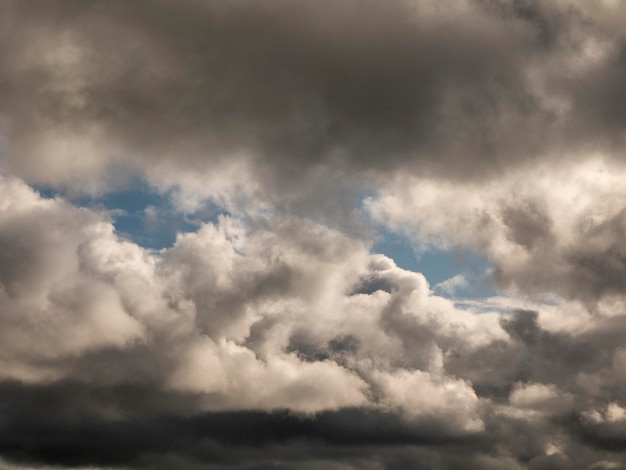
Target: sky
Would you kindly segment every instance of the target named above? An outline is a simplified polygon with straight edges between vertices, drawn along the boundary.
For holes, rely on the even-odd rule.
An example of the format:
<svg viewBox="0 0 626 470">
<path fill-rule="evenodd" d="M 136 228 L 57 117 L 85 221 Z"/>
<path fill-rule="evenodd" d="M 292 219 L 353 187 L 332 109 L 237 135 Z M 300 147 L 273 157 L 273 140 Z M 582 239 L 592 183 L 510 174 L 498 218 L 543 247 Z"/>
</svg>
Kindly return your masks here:
<svg viewBox="0 0 626 470">
<path fill-rule="evenodd" d="M 449 470 L 602 470 L 626 468 L 626 46 L 626 3 L 619 0 L 132 0 L 2 0 L 0 8 L 0 469 L 44 469 Z"/>
</svg>

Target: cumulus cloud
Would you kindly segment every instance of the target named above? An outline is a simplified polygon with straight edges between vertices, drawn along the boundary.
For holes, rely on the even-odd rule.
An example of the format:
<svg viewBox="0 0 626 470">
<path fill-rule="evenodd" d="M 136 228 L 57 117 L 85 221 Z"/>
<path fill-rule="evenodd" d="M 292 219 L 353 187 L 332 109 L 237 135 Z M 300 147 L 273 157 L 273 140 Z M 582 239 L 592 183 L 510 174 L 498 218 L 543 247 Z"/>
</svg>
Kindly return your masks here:
<svg viewBox="0 0 626 470">
<path fill-rule="evenodd" d="M 250 465 L 271 457 L 287 466 L 317 465 L 320 446 L 330 445 L 327 461 L 358 469 L 365 458 L 388 468 L 439 459 L 439 468 L 452 468 L 460 463 L 431 447 L 443 445 L 464 457 L 471 469 L 512 465 L 528 468 L 580 459 L 589 465 L 614 459 L 620 424 L 623 342 L 624 316 L 614 313 L 562 331 L 550 326 L 555 309 L 565 316 L 567 305 L 546 305 L 547 317 L 528 310 L 476 314 L 433 294 L 424 276 L 398 268 L 390 258 L 370 253 L 368 244 L 311 221 L 274 218 L 252 224 L 228 216 L 203 226 L 197 233 L 180 234 L 173 247 L 154 253 L 117 237 L 106 213 L 78 208 L 62 199 L 44 199 L 17 179 L 5 176 L 2 182 L 3 205 L 0 217 L 3 262 L 8 272 L 2 282 L 2 378 L 0 392 L 12 411 L 3 419 L 0 452 L 13 463 L 84 466 L 166 467 L 174 462 L 186 469 L 208 459 L 225 465 Z M 234 448 L 248 448 L 244 456 L 234 457 Z M 390 443 L 405 449 L 396 454 L 388 450 Z M 173 431 L 177 436 L 165 446 L 163 439 Z M 259 450 L 260 444 L 273 446 L 270 453 Z M 123 449 L 114 457 L 108 456 L 112 447 Z M 517 441 L 519 433 L 527 437 L 524 446 Z M 18 442 L 30 442 L 25 454 Z M 249 434 L 240 431 L 256 422 Z M 496 444 L 498 453 L 487 451 Z M 573 450 L 582 441 L 582 451 Z"/>
<path fill-rule="evenodd" d="M 87 419 L 108 426 L 130 426 L 144 414 L 158 420 L 158 413 L 172 413 L 187 396 L 186 414 L 234 410 L 287 410 L 307 414 L 350 408 L 369 410 L 392 422 L 403 409 L 412 417 L 406 427 L 434 426 L 444 439 L 482 430 L 479 401 L 468 382 L 445 375 L 441 350 L 453 348 L 458 341 L 471 350 L 504 334 L 494 314 L 479 318 L 458 310 L 447 300 L 432 296 L 422 275 L 402 270 L 384 255 L 370 255 L 367 245 L 313 222 L 270 221 L 272 228 L 248 229 L 227 216 L 195 233 L 181 234 L 173 247 L 155 254 L 117 237 L 106 214 L 78 208 L 61 199 L 43 199 L 19 180 L 7 177 L 2 180 L 3 207 L 0 216 L 4 266 L 2 332 L 3 381 L 11 388 L 29 386 L 46 396 L 50 390 L 110 389 L 108 397 L 88 399 L 81 405 Z M 136 419 L 124 396 L 126 387 L 137 387 L 147 402 Z M 42 402 L 43 412 L 59 427 L 54 411 Z M 388 289 L 379 291 L 370 281 L 378 277 Z M 54 463 L 49 457 L 32 455 L 32 460 Z M 3 446 L 12 455 L 12 441 L 6 441 Z M 40 432 L 28 425 L 24 435 Z M 10 419 L 3 431 L 13 433 Z M 413 395 L 419 385 L 421 397 Z"/>
<path fill-rule="evenodd" d="M 622 239 L 624 209 L 626 205 L 626 195 L 621 184 L 625 168 L 599 156 L 573 166 L 565 166 L 548 163 L 489 182 L 460 184 L 420 178 L 400 178 L 387 186 L 379 195 L 366 200 L 367 208 L 374 218 L 425 243 L 440 246 L 468 245 L 485 254 L 494 265 L 496 278 L 501 288 L 517 290 L 527 294 L 554 293 L 591 302 L 623 293 L 621 278 L 624 271 Z"/>
</svg>

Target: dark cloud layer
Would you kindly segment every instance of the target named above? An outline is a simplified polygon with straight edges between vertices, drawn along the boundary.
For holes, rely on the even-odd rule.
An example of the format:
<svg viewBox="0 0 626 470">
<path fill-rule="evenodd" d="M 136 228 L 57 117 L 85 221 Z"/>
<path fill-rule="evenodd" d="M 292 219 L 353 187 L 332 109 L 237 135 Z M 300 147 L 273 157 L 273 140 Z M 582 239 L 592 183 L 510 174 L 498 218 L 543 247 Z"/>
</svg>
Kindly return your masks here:
<svg viewBox="0 0 626 470">
<path fill-rule="evenodd" d="M 91 165 L 114 173 L 121 160 L 142 167 L 160 162 L 176 168 L 209 169 L 224 159 L 243 154 L 252 157 L 258 178 L 267 178 L 274 184 L 288 185 L 326 164 L 334 171 L 416 169 L 456 178 L 479 177 L 557 152 L 571 157 L 581 147 L 617 145 L 622 141 L 619 106 L 622 37 L 606 18 L 614 13 L 603 7 L 594 17 L 580 4 L 564 2 L 460 2 L 360 1 L 282 2 L 220 2 L 187 0 L 180 2 L 4 2 L 1 86 L 4 128 L 9 144 L 8 166 L 28 177 L 69 184 L 61 174 L 46 174 L 36 167 L 50 163 L 49 135 L 67 141 L 58 148 L 71 174 Z M 586 65 L 584 51 L 595 38 L 608 52 Z M 95 153 L 81 164 L 73 161 L 80 153 Z M 106 141 L 109 150 L 92 149 Z"/>
<path fill-rule="evenodd" d="M 426 446 L 452 445 L 467 449 L 475 439 L 447 436 L 432 426 L 415 425 L 394 414 L 377 411 L 356 409 L 320 413 L 314 416 L 300 416 L 284 411 L 269 413 L 249 411 L 213 413 L 189 416 L 165 414 L 157 409 L 139 405 L 134 414 L 123 420 L 108 420 L 94 414 L 94 410 L 119 405 L 118 400 L 141 402 L 141 396 L 154 396 L 154 392 L 142 387 L 94 388 L 78 383 L 59 383 L 49 386 L 29 387 L 16 383 L 3 383 L 0 392 L 3 402 L 12 404 L 4 413 L 0 447 L 7 458 L 28 462 L 67 465 L 142 465 L 142 459 L 174 453 L 190 460 L 227 464 L 243 463 L 264 454 L 293 461 L 311 459 L 316 449 L 329 446 L 328 454 L 348 458 L 358 448 L 375 454 L 377 448 L 413 445 Z M 161 397 L 162 401 L 194 399 L 183 395 Z M 289 452 L 289 445 L 311 453 Z"/>
</svg>

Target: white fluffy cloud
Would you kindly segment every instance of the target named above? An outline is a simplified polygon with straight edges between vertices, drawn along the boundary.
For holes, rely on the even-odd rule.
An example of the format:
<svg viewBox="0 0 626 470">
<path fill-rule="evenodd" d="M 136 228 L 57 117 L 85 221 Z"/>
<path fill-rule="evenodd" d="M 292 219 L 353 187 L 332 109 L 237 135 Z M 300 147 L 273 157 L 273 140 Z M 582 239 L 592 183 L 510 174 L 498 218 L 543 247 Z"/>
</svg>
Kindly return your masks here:
<svg viewBox="0 0 626 470">
<path fill-rule="evenodd" d="M 153 378 L 165 390 L 205 395 L 203 409 L 267 409 L 286 408 L 307 413 L 349 406 L 395 406 L 428 419 L 457 420 L 462 429 L 478 431 L 477 398 L 467 382 L 445 376 L 440 347 L 451 348 L 458 343 L 474 349 L 504 335 L 495 314 L 478 316 L 458 310 L 449 301 L 432 295 L 424 276 L 399 269 L 388 257 L 370 254 L 366 244 L 309 221 L 275 220 L 272 227 L 251 230 L 232 218 L 222 217 L 217 224 L 206 224 L 196 233 L 181 234 L 172 248 L 154 254 L 116 236 L 106 214 L 80 209 L 60 199 L 43 199 L 17 179 L 5 178 L 1 181 L 0 235 L 3 247 L 2 336 L 3 378 L 43 383 L 70 377 L 75 380 L 126 381 L 134 379 L 134 356 L 148 352 L 161 368 Z M 121 363 L 110 377 L 85 370 L 80 358 L 110 348 L 119 349 L 130 365 Z M 416 386 L 423 387 L 420 399 L 409 391 Z M 421 370 L 436 370 L 437 380 Z M 448 406 L 449 398 L 460 403 Z"/>
<path fill-rule="evenodd" d="M 115 286 L 90 272 L 84 261 L 84 254 L 89 252 L 93 243 L 108 243 L 121 250 L 127 249 L 124 243 L 116 242 L 111 224 L 101 217 L 86 210 L 76 208 L 60 200 L 43 200 L 23 183 L 11 178 L 2 178 L 0 185 L 1 199 L 0 226 L 2 277 L 1 282 L 2 314 L 0 318 L 1 324 L 3 377 L 31 381 L 54 378 L 63 375 L 62 359 L 83 354 L 90 350 L 109 346 L 122 348 L 145 337 L 145 327 L 138 319 L 129 314 Z"/>
<path fill-rule="evenodd" d="M 500 287 L 527 294 L 557 293 L 566 297 L 593 301 L 615 294 L 621 295 L 623 290 L 621 279 L 624 255 L 623 236 L 623 216 L 626 205 L 626 191 L 622 183 L 625 173 L 623 167 L 598 157 L 573 165 L 547 163 L 511 172 L 498 179 L 487 182 L 461 184 L 453 182 L 403 176 L 391 183 L 377 196 L 366 200 L 366 207 L 375 220 L 408 234 L 425 245 L 448 246 L 459 244 L 469 246 L 482 253 L 493 263 Z"/>
</svg>

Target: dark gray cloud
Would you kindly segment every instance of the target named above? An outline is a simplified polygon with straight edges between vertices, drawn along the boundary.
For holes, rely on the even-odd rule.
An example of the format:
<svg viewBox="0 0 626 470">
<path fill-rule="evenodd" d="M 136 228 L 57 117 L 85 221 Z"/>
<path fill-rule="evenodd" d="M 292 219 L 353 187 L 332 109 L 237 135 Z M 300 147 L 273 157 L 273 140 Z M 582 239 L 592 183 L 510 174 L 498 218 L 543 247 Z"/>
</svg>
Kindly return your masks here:
<svg viewBox="0 0 626 470">
<path fill-rule="evenodd" d="M 408 462 L 413 455 L 423 462 L 437 454 L 437 449 L 444 447 L 469 456 L 473 446 L 486 447 L 481 436 L 466 437 L 450 436 L 435 423 L 413 423 L 394 413 L 373 410 L 355 409 L 319 413 L 314 416 L 301 416 L 282 410 L 271 412 L 241 411 L 185 415 L 168 413 L 168 402 L 194 400 L 194 396 L 157 394 L 154 390 L 141 384 L 111 387 L 96 387 L 74 382 L 60 382 L 52 385 L 30 386 L 6 381 L 0 385 L 0 395 L 7 406 L 0 427 L 0 449 L 4 457 L 17 463 L 71 466 L 103 466 L 145 468 L 167 468 L 169 458 L 178 454 L 183 468 L 263 468 L 261 463 L 302 468 L 324 460 L 347 464 L 349 468 L 361 468 L 362 462 L 369 460 L 386 468 L 400 468 L 400 462 Z M 109 419 L 101 412 L 122 406 L 128 413 L 123 419 Z"/>
<path fill-rule="evenodd" d="M 598 457 L 597 452 L 612 451 L 614 459 L 623 464 L 620 443 L 624 436 L 624 416 L 620 414 L 622 409 L 617 403 L 623 403 L 624 397 L 618 377 L 619 373 L 616 367 L 616 354 L 624 347 L 623 330 L 626 325 L 624 316 L 601 320 L 596 319 L 594 326 L 579 335 L 546 331 L 539 325 L 537 312 L 520 310 L 512 312 L 501 321 L 512 341 L 496 342 L 471 354 L 452 354 L 447 363 L 448 370 L 471 380 L 477 393 L 490 398 L 496 403 L 506 403 L 539 412 L 543 409 L 552 416 L 545 422 L 535 416 L 531 424 L 518 416 L 494 420 L 493 426 L 520 426 L 528 439 L 540 439 L 532 444 L 544 448 L 550 437 L 564 433 L 568 437 L 560 440 L 567 448 L 552 457 L 571 462 L 563 468 L 587 468 L 579 463 L 576 446 L 590 446 L 584 453 Z M 514 446 L 519 457 L 534 462 L 527 468 L 534 468 L 540 460 L 550 460 L 537 457 L 538 452 L 532 448 L 525 449 L 519 440 Z M 544 384 L 540 386 L 522 386 L 527 394 L 525 400 L 514 399 L 513 390 L 521 384 Z M 592 387 L 588 377 L 603 377 Z M 508 433 L 501 430 L 495 433 L 505 440 Z M 551 396 L 559 402 L 548 403 Z M 602 410 L 591 415 L 590 410 Z M 551 388 L 555 394 L 545 393 Z M 534 397 L 529 391 L 534 387 Z M 521 431 L 510 431 L 514 435 Z M 556 468 L 540 466 L 536 468 Z"/>
<path fill-rule="evenodd" d="M 38 166 L 65 161 L 66 172 L 84 175 L 85 168 L 99 169 L 119 177 L 115 170 L 123 162 L 142 168 L 161 163 L 174 168 L 207 171 L 223 160 L 242 154 L 251 157 L 258 179 L 268 181 L 271 199 L 278 185 L 297 193 L 302 182 L 326 166 L 350 176 L 355 171 L 419 170 L 454 178 L 479 177 L 545 156 L 556 149 L 573 155 L 578 146 L 621 142 L 618 107 L 611 97 L 618 92 L 620 71 L 619 30 L 603 28 L 607 7 L 593 18 L 581 4 L 555 2 L 540 6 L 524 2 L 451 2 L 439 7 L 435 2 L 328 1 L 297 3 L 279 1 L 227 2 L 188 0 L 180 2 L 4 2 L 1 84 L 4 94 L 2 113 L 9 147 L 8 166 L 26 177 L 67 185 L 72 181 L 56 170 L 45 173 Z M 583 57 L 580 51 L 596 36 L 611 43 L 609 56 L 574 73 L 568 61 Z M 558 98 L 572 106 L 565 116 L 559 117 L 553 101 Z M 66 141 L 50 151 L 52 137 Z M 83 163 L 72 161 L 82 152 Z M 585 100 L 596 104 L 590 112 Z M 613 123 L 610 129 L 602 123 L 605 119 Z"/>
</svg>

